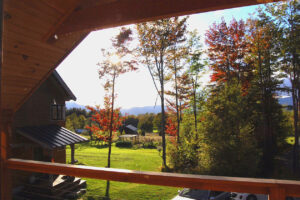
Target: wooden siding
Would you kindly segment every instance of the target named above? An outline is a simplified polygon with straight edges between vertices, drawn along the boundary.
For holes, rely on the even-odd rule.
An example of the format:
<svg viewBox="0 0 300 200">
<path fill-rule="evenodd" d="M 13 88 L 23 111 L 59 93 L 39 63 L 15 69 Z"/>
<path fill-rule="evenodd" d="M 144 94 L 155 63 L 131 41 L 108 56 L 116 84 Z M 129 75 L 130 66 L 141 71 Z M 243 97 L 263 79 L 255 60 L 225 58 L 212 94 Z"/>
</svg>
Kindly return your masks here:
<svg viewBox="0 0 300 200">
<path fill-rule="evenodd" d="M 65 95 L 63 91 L 53 78 L 52 76 L 39 87 L 34 93 L 21 107 L 14 115 L 14 121 L 13 126 L 14 128 L 18 127 L 27 126 L 37 126 L 53 124 L 58 124 L 58 121 L 51 120 L 51 105 L 54 99 L 57 104 L 65 105 Z"/>
</svg>

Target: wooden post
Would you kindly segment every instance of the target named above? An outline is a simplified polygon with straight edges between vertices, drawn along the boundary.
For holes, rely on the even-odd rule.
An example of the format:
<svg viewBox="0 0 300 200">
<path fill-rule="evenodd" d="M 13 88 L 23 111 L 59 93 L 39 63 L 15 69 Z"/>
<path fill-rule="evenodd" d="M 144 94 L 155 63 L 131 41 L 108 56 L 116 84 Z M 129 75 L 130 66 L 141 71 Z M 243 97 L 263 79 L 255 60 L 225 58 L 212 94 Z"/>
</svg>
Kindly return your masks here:
<svg viewBox="0 0 300 200">
<path fill-rule="evenodd" d="M 74 153 L 75 155 L 75 145 L 73 144 L 70 145 L 71 149 L 71 164 L 74 164 L 75 162 Z"/>
<path fill-rule="evenodd" d="M 1 161 L 0 165 L 1 165 L 0 171 L 1 189 L 1 199 L 6 200 L 10 200 L 12 191 L 11 188 L 12 183 L 11 180 L 12 179 L 11 174 L 11 170 L 8 169 L 6 165 L 7 160 L 9 157 L 9 139 L 11 136 L 12 113 L 12 111 L 5 110 L 1 110 L 1 126 L 0 124 L 1 130 L 0 136 L 1 140 Z"/>
<path fill-rule="evenodd" d="M 278 186 L 280 187 L 274 187 L 270 188 L 269 198 L 267 199 L 272 200 L 285 200 L 286 198 L 286 193 L 285 188 Z"/>
<path fill-rule="evenodd" d="M 5 126 L 4 128 L 3 110 L 2 99 L 3 93 L 2 86 L 3 74 L 2 76 L 3 60 L 3 37 L 2 39 L 3 33 L 3 1 L 0 1 L 0 199 L 6 199 L 6 197 L 8 197 L 9 190 L 6 186 L 5 178 L 5 171 L 6 169 L 5 162 L 7 158 L 7 147 L 6 134 L 4 131 Z"/>
</svg>

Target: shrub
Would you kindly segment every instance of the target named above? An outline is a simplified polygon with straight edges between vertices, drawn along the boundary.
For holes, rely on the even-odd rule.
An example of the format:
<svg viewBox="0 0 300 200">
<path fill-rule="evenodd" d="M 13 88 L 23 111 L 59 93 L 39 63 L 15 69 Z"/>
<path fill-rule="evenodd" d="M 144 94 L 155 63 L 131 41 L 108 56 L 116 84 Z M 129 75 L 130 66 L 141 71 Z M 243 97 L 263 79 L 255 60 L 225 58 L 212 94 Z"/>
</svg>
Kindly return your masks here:
<svg viewBox="0 0 300 200">
<path fill-rule="evenodd" d="M 151 140 L 152 141 L 146 141 L 142 144 L 143 146 L 143 148 L 153 149 L 157 148 L 157 144 Z"/>
<path fill-rule="evenodd" d="M 116 144 L 117 147 L 126 147 L 131 148 L 132 147 L 132 143 L 129 141 L 117 141 Z"/>
</svg>

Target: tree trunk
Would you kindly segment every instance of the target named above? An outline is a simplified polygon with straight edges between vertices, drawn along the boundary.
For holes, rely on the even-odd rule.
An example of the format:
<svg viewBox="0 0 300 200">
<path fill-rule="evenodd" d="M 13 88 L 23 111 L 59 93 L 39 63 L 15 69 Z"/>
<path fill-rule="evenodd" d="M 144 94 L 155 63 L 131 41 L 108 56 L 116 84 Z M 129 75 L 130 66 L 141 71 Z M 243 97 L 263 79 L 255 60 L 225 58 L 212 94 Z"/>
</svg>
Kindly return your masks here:
<svg viewBox="0 0 300 200">
<path fill-rule="evenodd" d="M 109 132 L 109 146 L 108 157 L 108 161 L 107 168 L 110 168 L 111 158 L 111 154 L 112 138 L 113 119 L 114 121 L 113 117 L 114 111 L 114 94 L 115 80 L 116 74 L 114 73 L 112 84 L 113 84 L 112 87 L 112 97 L 111 112 L 111 116 Z M 109 199 L 109 196 L 110 182 L 108 181 L 107 180 L 106 191 L 105 197 L 108 199 Z"/>
<path fill-rule="evenodd" d="M 161 87 L 161 107 L 162 113 L 161 117 L 162 123 L 162 145 L 163 151 L 162 153 L 163 165 L 166 169 L 167 166 L 166 161 L 166 147 L 165 130 L 165 114 L 164 97 L 164 76 L 163 65 L 161 62 L 160 74 L 161 72 L 161 81 L 160 79 Z"/>
<path fill-rule="evenodd" d="M 193 81 L 192 85 L 193 83 L 193 99 L 194 97 L 193 104 L 193 109 L 194 119 L 195 131 L 197 137 L 197 112 L 196 97 L 196 79 L 194 83 L 194 80 L 191 81 Z"/>
<path fill-rule="evenodd" d="M 297 90 L 294 83 L 292 83 L 292 95 L 293 103 L 294 121 L 294 131 L 295 142 L 293 150 L 293 171 L 295 174 L 298 173 L 299 165 L 299 128 L 298 124 L 299 124 L 299 104 L 299 100 L 297 97 Z M 299 91 L 298 92 L 299 94 Z"/>
<path fill-rule="evenodd" d="M 177 131 L 176 129 L 177 137 L 177 142 L 179 145 L 180 141 L 180 133 L 179 135 L 180 127 L 180 119 L 179 112 L 178 97 L 178 93 L 177 78 L 177 71 L 176 62 L 174 58 L 174 70 L 175 86 L 175 95 L 176 105 L 176 109 L 177 125 Z"/>
</svg>

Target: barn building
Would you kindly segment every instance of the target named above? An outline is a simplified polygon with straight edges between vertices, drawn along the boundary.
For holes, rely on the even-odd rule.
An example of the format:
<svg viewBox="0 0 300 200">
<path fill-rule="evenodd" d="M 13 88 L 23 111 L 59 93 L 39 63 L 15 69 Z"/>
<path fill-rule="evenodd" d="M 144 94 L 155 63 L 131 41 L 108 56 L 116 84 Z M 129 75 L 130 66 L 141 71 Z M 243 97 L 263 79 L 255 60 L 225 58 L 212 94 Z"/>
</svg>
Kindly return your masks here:
<svg viewBox="0 0 300 200">
<path fill-rule="evenodd" d="M 74 145 L 78 143 L 87 142 L 87 139 L 63 127 L 65 124 L 65 102 L 71 100 L 76 100 L 75 96 L 57 72 L 55 70 L 52 74 L 34 93 L 21 107 L 15 114 L 12 127 L 11 156 L 15 158 L 48 162 L 66 163 L 66 146 L 70 144 L 71 150 L 71 163 L 75 163 L 74 154 L 75 150 Z M 14 184 L 13 190 L 15 199 L 34 199 L 49 198 L 53 197 L 58 198 L 72 198 L 77 194 L 84 191 L 86 183 L 80 179 L 74 177 L 58 176 L 41 174 L 23 173 L 18 172 L 13 174 Z M 66 190 L 66 181 L 69 185 Z M 69 190 L 72 192 L 63 192 Z M 39 192 L 36 191 L 37 187 Z"/>
</svg>

